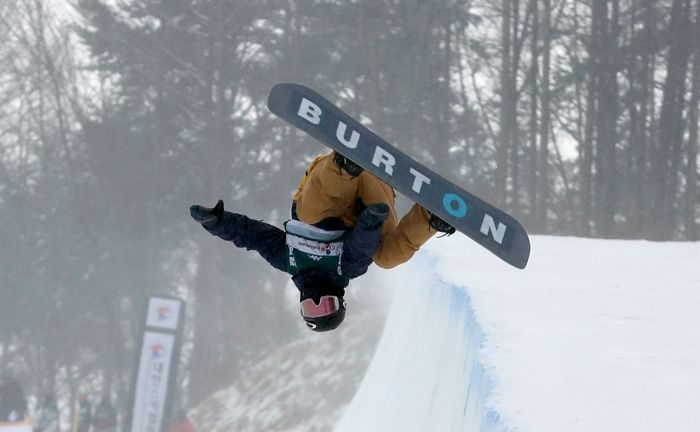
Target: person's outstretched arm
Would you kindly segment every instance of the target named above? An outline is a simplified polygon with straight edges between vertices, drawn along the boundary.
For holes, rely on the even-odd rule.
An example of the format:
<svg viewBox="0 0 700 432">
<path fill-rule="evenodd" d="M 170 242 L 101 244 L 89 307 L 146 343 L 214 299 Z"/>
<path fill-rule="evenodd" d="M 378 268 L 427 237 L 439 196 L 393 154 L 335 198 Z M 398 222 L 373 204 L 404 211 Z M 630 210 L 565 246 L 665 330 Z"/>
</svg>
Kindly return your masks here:
<svg viewBox="0 0 700 432">
<path fill-rule="evenodd" d="M 286 235 L 284 231 L 274 226 L 264 222 L 251 219 L 244 215 L 225 211 L 223 207 L 223 201 L 220 200 L 214 208 L 209 208 L 197 205 L 191 206 L 190 211 L 192 218 L 201 223 L 209 233 L 222 239 L 233 243 L 238 247 L 256 251 L 269 263 L 274 267 L 282 271 L 286 271 Z"/>
</svg>

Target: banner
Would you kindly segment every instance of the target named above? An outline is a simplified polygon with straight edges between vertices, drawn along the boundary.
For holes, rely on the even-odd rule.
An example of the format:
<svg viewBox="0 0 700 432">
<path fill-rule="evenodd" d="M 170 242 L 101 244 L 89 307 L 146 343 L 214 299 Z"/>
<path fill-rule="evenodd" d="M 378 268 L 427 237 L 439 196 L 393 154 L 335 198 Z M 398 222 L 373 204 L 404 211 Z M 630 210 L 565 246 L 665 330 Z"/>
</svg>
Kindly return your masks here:
<svg viewBox="0 0 700 432">
<path fill-rule="evenodd" d="M 148 301 L 140 353 L 137 360 L 137 370 L 132 390 L 131 432 L 161 432 L 165 430 L 169 417 L 171 402 L 173 398 L 176 369 L 179 360 L 184 312 L 184 302 L 180 299 L 169 297 L 160 297 L 152 296 Z"/>
</svg>

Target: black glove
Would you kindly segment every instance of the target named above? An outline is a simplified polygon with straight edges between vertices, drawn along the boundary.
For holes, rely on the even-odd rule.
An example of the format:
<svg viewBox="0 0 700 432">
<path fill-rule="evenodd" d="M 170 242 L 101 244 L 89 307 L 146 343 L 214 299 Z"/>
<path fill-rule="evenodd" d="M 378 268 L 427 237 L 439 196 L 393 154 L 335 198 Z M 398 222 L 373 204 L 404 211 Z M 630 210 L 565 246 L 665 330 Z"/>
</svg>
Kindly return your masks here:
<svg viewBox="0 0 700 432">
<path fill-rule="evenodd" d="M 390 209 L 388 205 L 383 203 L 379 203 L 377 204 L 372 204 L 366 207 L 364 211 L 359 215 L 358 224 L 364 229 L 372 229 L 382 225 L 385 220 L 390 216 Z"/>
<path fill-rule="evenodd" d="M 216 223 L 220 218 L 223 213 L 224 209 L 224 205 L 223 200 L 219 200 L 216 205 L 212 208 L 208 208 L 203 206 L 197 205 L 192 205 L 190 208 L 190 213 L 193 219 L 205 226 L 212 225 Z"/>
</svg>

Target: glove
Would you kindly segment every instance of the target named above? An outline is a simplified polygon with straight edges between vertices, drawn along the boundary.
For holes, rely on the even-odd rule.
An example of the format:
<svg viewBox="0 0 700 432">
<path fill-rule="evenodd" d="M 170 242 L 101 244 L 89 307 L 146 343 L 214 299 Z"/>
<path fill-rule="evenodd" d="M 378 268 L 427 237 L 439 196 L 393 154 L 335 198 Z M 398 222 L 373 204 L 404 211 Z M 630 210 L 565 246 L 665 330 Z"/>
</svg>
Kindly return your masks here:
<svg viewBox="0 0 700 432">
<path fill-rule="evenodd" d="M 192 205 L 190 208 L 190 213 L 193 219 L 200 223 L 204 226 L 212 225 L 218 222 L 224 210 L 224 205 L 223 200 L 219 200 L 216 205 L 212 208 L 208 208 L 203 206 L 197 205 Z"/>
<path fill-rule="evenodd" d="M 362 228 L 367 230 L 375 228 L 382 225 L 385 220 L 390 216 L 390 209 L 388 205 L 383 203 L 369 205 L 361 214 L 359 217 L 358 223 Z"/>
</svg>

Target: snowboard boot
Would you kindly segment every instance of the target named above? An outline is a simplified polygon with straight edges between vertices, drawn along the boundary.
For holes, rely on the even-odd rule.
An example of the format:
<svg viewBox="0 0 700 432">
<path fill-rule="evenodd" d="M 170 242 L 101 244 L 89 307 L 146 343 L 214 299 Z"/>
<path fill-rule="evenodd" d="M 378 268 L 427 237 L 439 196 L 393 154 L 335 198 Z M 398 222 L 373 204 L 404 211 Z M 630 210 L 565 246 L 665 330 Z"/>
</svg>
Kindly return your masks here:
<svg viewBox="0 0 700 432">
<path fill-rule="evenodd" d="M 334 151 L 333 159 L 336 165 L 342 170 L 344 170 L 353 177 L 357 177 L 363 172 L 363 168 L 358 165 L 350 159 L 339 153 Z"/>
<path fill-rule="evenodd" d="M 439 232 L 445 233 L 445 235 L 451 235 L 455 233 L 456 229 L 440 218 L 434 214 L 429 212 L 431 216 L 429 220 L 430 226 Z"/>
</svg>

